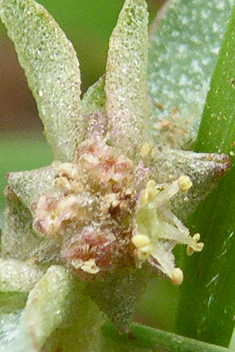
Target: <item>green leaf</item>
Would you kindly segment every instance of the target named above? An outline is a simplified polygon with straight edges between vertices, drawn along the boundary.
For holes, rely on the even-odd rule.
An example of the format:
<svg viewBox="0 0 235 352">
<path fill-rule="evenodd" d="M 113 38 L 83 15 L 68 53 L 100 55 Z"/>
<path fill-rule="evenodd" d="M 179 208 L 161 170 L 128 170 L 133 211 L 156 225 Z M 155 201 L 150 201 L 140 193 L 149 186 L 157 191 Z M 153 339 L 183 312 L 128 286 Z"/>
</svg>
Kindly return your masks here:
<svg viewBox="0 0 235 352">
<path fill-rule="evenodd" d="M 185 262 L 185 281 L 181 289 L 181 297 L 179 308 L 177 332 L 195 338 L 220 345 L 228 346 L 234 326 L 235 296 L 235 267 L 234 263 L 235 251 L 235 222 L 234 218 L 235 206 L 235 191 L 234 182 L 235 174 L 234 161 L 232 158 L 232 165 L 231 169 L 219 186 L 201 206 L 191 220 L 194 232 L 200 232 L 205 246 L 204 250 L 197 257 L 191 258 Z M 233 77 L 235 77 L 235 7 L 234 9 L 222 45 L 208 95 L 196 145 L 196 150 L 201 152 L 229 152 L 233 148 L 235 127 L 235 92 L 233 84 Z"/>
<path fill-rule="evenodd" d="M 155 129 L 156 139 L 158 143 L 168 143 L 173 147 L 180 148 L 187 145 L 196 138 L 197 133 L 205 100 L 209 85 L 210 80 L 216 61 L 217 55 L 223 36 L 228 18 L 230 13 L 232 0 L 195 0 L 191 1 L 183 0 L 179 0 L 170 2 L 169 8 L 161 12 L 157 17 L 150 31 L 149 70 L 148 81 L 149 79 L 149 93 L 152 99 L 153 105 L 153 113 L 155 122 Z"/>
<path fill-rule="evenodd" d="M 24 69 L 30 87 L 37 102 L 39 113 L 45 127 L 45 133 L 56 158 L 62 161 L 72 161 L 76 144 L 83 134 L 82 127 L 78 128 L 80 103 L 80 76 L 79 65 L 75 51 L 63 32 L 54 20 L 43 7 L 32 0 L 0 0 L 0 15 L 8 30 L 8 35 L 14 42 L 20 63 Z"/>
<path fill-rule="evenodd" d="M 234 36 L 235 32 L 234 26 L 235 20 L 235 10 L 233 10 L 220 52 L 214 74 L 211 83 L 205 107 L 196 145 L 196 151 L 208 151 L 229 153 L 234 147 L 233 143 L 235 140 L 235 125 L 234 121 L 235 109 L 235 52 L 234 50 L 235 40 Z"/>
<path fill-rule="evenodd" d="M 105 82 L 105 89 L 107 100 L 107 105 L 106 105 L 108 117 L 111 143 L 130 156 L 134 156 L 145 141 L 149 132 L 148 126 L 149 102 L 147 94 L 147 75 L 148 19 L 147 6 L 145 0 L 126 0 L 119 16 L 118 22 L 112 34 L 110 39 L 107 63 L 107 70 Z"/>
<path fill-rule="evenodd" d="M 94 137 L 94 132 L 95 128 L 98 135 L 104 137 L 104 134 L 108 132 L 106 131 L 107 127 L 107 119 L 106 106 L 105 83 L 105 76 L 103 75 L 100 79 L 91 86 L 84 95 L 81 104 L 81 109 L 80 113 L 83 118 L 84 130 L 86 130 L 86 134 L 85 138 L 89 138 L 92 134 Z"/>
</svg>

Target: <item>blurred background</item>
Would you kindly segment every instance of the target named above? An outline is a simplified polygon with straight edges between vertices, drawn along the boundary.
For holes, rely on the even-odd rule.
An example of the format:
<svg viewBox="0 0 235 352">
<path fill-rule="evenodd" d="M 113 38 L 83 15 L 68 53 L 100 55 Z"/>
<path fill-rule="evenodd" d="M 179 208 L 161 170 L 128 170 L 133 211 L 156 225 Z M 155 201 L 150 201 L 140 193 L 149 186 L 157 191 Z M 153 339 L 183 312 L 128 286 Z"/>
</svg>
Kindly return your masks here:
<svg viewBox="0 0 235 352">
<path fill-rule="evenodd" d="M 49 164 L 52 160 L 52 154 L 49 147 L 42 134 L 42 126 L 38 116 L 35 102 L 28 88 L 24 73 L 19 64 L 12 43 L 8 40 L 4 26 L 0 22 L 0 161 L 1 165 L 0 172 L 0 211 L 4 210 L 4 199 L 2 192 L 6 184 L 5 172 L 37 168 Z M 117 0 L 41 0 L 39 2 L 47 8 L 63 29 L 68 37 L 72 42 L 77 52 L 80 63 L 82 78 L 82 88 L 83 92 L 105 72 L 105 68 L 109 37 L 115 25 L 119 13 L 124 1 Z M 170 331 L 174 330 L 174 318 L 177 305 L 177 288 L 168 281 L 161 280 L 156 278 L 151 283 L 139 307 L 135 320 L 144 324 Z M 148 0 L 150 15 L 150 24 L 157 12 L 163 4 L 165 0 Z"/>
</svg>

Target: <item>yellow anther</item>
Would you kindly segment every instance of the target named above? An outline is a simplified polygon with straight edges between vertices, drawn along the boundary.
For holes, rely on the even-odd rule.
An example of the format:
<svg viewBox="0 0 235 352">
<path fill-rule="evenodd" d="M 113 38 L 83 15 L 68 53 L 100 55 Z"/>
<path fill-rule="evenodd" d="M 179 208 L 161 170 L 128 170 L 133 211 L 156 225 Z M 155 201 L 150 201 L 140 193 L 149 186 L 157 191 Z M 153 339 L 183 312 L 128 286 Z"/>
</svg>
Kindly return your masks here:
<svg viewBox="0 0 235 352">
<path fill-rule="evenodd" d="M 143 156 L 143 158 L 149 155 L 151 152 L 153 148 L 152 143 L 148 142 L 147 142 L 145 143 L 144 143 L 142 147 L 140 149 L 140 154 L 142 158 Z"/>
<path fill-rule="evenodd" d="M 182 284 L 183 280 L 183 271 L 179 268 L 175 268 L 172 273 L 172 279 L 171 277 L 172 282 L 174 285 L 178 285 Z"/>
<path fill-rule="evenodd" d="M 185 175 L 180 177 L 179 177 L 178 181 L 179 189 L 181 192 L 185 192 L 189 190 L 192 186 L 193 185 L 189 177 Z"/>
<path fill-rule="evenodd" d="M 189 255 L 191 255 L 195 252 L 193 251 L 199 252 L 203 249 L 204 245 L 204 243 L 200 242 L 198 244 L 198 242 L 200 239 L 200 235 L 201 234 L 197 233 L 192 237 L 193 242 L 192 244 L 187 246 L 186 253 Z"/>
<path fill-rule="evenodd" d="M 148 236 L 143 234 L 139 234 L 134 236 L 133 236 L 131 240 L 133 244 L 136 248 L 141 248 L 146 246 L 150 244 L 150 240 Z"/>
<path fill-rule="evenodd" d="M 147 184 L 146 188 L 145 189 L 142 194 L 142 201 L 143 205 L 144 205 L 152 201 L 155 197 L 159 191 L 153 187 L 155 186 L 155 180 L 150 180 Z"/>
<path fill-rule="evenodd" d="M 197 233 L 195 234 L 194 234 L 192 238 L 193 238 L 193 240 L 197 243 L 200 239 L 200 235 L 201 234 Z"/>
<path fill-rule="evenodd" d="M 84 263 L 82 259 L 77 258 L 73 258 L 71 262 L 71 265 L 76 269 L 82 268 L 81 267 Z"/>
<path fill-rule="evenodd" d="M 90 259 L 87 261 L 85 261 L 81 267 L 82 270 L 88 273 L 93 274 L 97 274 L 95 273 L 99 272 L 99 268 L 97 266 L 95 262 L 95 259 Z"/>
<path fill-rule="evenodd" d="M 187 246 L 186 251 L 187 255 L 191 256 L 194 252 L 194 250 L 191 246 Z"/>
</svg>

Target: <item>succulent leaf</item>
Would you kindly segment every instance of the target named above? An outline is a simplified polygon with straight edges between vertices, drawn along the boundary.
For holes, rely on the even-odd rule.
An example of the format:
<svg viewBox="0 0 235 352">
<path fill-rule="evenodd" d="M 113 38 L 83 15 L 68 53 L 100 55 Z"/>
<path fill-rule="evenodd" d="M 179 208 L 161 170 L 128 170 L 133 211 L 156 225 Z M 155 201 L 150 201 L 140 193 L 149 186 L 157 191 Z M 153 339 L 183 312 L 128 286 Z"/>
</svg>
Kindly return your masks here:
<svg viewBox="0 0 235 352">
<path fill-rule="evenodd" d="M 105 83 L 105 76 L 102 76 L 101 78 L 90 87 L 88 89 L 86 93 L 85 93 L 81 102 L 81 114 L 84 119 L 87 115 L 91 115 L 96 112 L 105 113 L 106 111 L 106 97 L 104 89 Z"/>
<path fill-rule="evenodd" d="M 62 267 L 56 266 L 51 266 L 46 273 L 38 282 L 34 288 L 30 291 L 26 305 L 20 317 L 18 325 L 16 329 L 14 338 L 8 345 L 7 342 L 4 350 L 2 351 L 15 351 L 40 352 L 46 340 L 56 328 L 60 327 L 64 320 L 74 296 L 74 288 L 72 276 Z"/>
<path fill-rule="evenodd" d="M 86 133 L 86 138 L 90 138 L 99 137 L 103 139 L 107 133 L 108 126 L 107 121 L 106 105 L 105 84 L 105 76 L 103 75 L 100 79 L 91 86 L 84 95 L 81 104 L 81 115 L 83 118 L 83 123 L 85 127 Z"/>
<path fill-rule="evenodd" d="M 147 93 L 147 65 L 148 43 L 148 15 L 145 0 L 126 0 L 119 17 L 118 22 L 112 34 L 110 39 L 106 71 L 105 86 L 107 101 L 106 107 L 108 116 L 110 137 L 111 144 L 122 150 L 129 156 L 133 156 L 137 154 L 142 144 L 148 140 L 150 133 L 149 122 L 148 118 L 149 114 L 149 99 Z"/>
</svg>

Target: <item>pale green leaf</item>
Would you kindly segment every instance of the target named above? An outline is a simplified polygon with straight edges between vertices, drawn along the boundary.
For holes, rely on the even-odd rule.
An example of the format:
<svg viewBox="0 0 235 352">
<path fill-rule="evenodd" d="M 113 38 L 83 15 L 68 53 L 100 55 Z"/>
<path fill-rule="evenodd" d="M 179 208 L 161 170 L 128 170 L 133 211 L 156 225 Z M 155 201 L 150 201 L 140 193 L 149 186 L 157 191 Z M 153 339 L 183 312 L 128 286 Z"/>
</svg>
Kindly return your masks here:
<svg viewBox="0 0 235 352">
<path fill-rule="evenodd" d="M 73 47 L 61 29 L 54 20 L 43 7 L 32 0 L 0 0 L 0 15 L 4 23 L 8 30 L 8 35 L 14 42 L 20 63 L 24 69 L 30 87 L 37 102 L 39 113 L 45 127 L 45 133 L 56 158 L 62 161 L 72 161 L 76 145 L 83 132 L 80 125 L 78 129 L 80 102 L 80 77 L 79 64 Z"/>
<path fill-rule="evenodd" d="M 40 244 L 42 240 L 32 229 L 32 215 L 28 209 L 20 200 L 9 187 L 5 192 L 7 199 L 7 207 L 5 213 L 6 217 L 6 221 L 1 238 L 1 256 L 4 258 L 9 257 L 21 260 L 28 260 L 32 253 Z"/>
<path fill-rule="evenodd" d="M 35 285 L 43 275 L 44 271 L 32 264 L 25 262 L 13 259 L 6 260 L 0 259 L 0 292 L 21 292 L 26 293 L 30 291 Z"/>
<path fill-rule="evenodd" d="M 85 138 L 87 138 L 96 136 L 105 137 L 107 130 L 107 125 L 106 102 L 106 97 L 104 89 L 105 81 L 105 76 L 103 75 L 100 79 L 91 86 L 84 95 L 81 104 L 81 115 L 83 118 L 84 130 L 86 130 L 86 134 Z"/>
<path fill-rule="evenodd" d="M 172 146 L 179 148 L 188 146 L 196 137 L 210 80 L 216 61 L 218 52 L 232 7 L 233 0 L 212 0 L 208 1 L 200 0 L 177 0 L 171 2 L 165 13 L 161 12 L 158 16 L 150 31 L 149 70 L 149 93 L 152 99 L 154 120 L 155 134 L 158 143 L 168 143 Z"/>
<path fill-rule="evenodd" d="M 73 280 L 70 275 L 63 267 L 55 266 L 51 266 L 46 273 L 36 285 L 34 289 L 30 292 L 27 303 L 20 322 L 20 330 L 25 335 L 28 345 L 34 347 L 35 351 L 40 350 L 46 340 L 56 328 L 60 327 L 65 318 L 70 306 L 73 296 Z M 33 347 L 31 351 L 34 351 Z"/>
<path fill-rule="evenodd" d="M 90 87 L 89 88 L 86 93 L 85 93 L 81 102 L 81 114 L 85 119 L 86 115 L 90 115 L 97 111 L 105 113 L 106 96 L 105 95 L 104 88 L 105 80 L 105 76 L 102 76 L 102 77 Z"/>
<path fill-rule="evenodd" d="M 137 270 L 130 274 L 114 276 L 110 279 L 103 282 L 92 282 L 87 284 L 87 290 L 91 297 L 97 304 L 99 307 L 115 325 L 119 332 L 129 331 L 132 320 L 135 313 L 137 302 L 142 296 L 147 286 L 147 282 L 150 278 L 151 274 L 147 268 L 141 270 Z"/>
<path fill-rule="evenodd" d="M 143 0 L 126 0 L 119 16 L 118 22 L 111 36 L 110 40 L 107 63 L 107 68 L 105 89 L 107 100 L 107 110 L 109 122 L 110 139 L 112 144 L 116 146 L 132 157 L 146 140 L 149 131 L 148 126 L 149 100 L 147 94 L 147 60 L 148 38 L 148 16 L 146 2 Z"/>
</svg>

